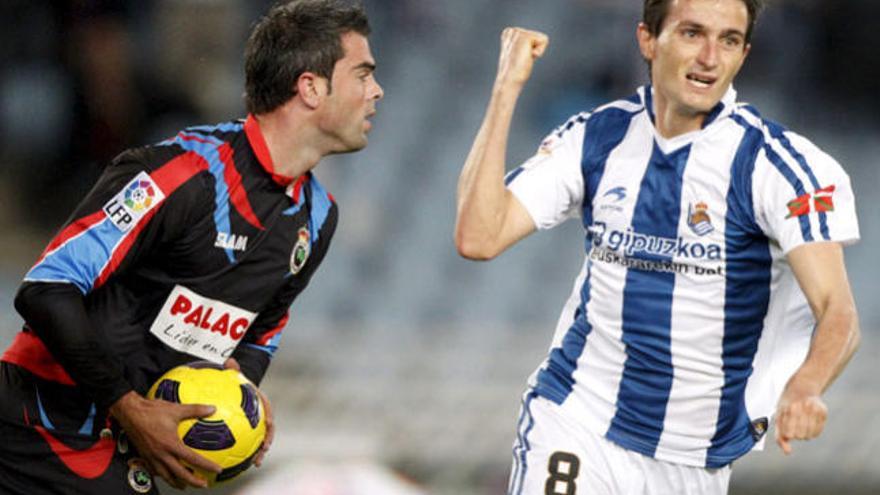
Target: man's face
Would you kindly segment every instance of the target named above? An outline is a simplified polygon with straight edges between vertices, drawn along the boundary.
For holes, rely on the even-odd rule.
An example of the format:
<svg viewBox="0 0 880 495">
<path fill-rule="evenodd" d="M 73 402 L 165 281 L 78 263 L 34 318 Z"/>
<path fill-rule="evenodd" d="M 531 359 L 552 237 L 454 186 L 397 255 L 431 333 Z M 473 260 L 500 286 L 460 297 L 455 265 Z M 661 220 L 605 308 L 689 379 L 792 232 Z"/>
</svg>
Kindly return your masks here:
<svg viewBox="0 0 880 495">
<path fill-rule="evenodd" d="M 748 23 L 748 12 L 743 0 L 671 0 L 667 15 L 657 37 L 651 35 L 643 24 L 639 26 L 639 43 L 643 56 L 651 62 L 651 79 L 659 104 L 665 103 L 668 109 L 681 115 L 690 116 L 707 113 L 720 101 L 744 62 L 750 46 L 745 43 L 745 35 Z"/>
<path fill-rule="evenodd" d="M 375 113 L 375 103 L 383 97 L 383 91 L 374 77 L 375 62 L 370 51 L 367 38 L 355 32 L 347 32 L 340 37 L 345 56 L 335 64 L 330 85 L 331 89 L 323 103 L 324 107 L 320 121 L 321 128 L 327 133 L 335 137 L 340 146 L 333 151 L 339 153 L 359 150 L 367 146 L 367 135 L 372 125 L 367 119 Z"/>
</svg>

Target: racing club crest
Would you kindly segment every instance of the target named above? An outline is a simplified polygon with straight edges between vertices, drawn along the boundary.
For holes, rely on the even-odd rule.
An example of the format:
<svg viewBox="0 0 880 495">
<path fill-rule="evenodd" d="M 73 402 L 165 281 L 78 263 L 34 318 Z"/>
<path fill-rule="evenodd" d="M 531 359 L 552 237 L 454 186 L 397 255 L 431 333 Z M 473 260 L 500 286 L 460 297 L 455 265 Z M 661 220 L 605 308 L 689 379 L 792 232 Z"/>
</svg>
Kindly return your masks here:
<svg viewBox="0 0 880 495">
<path fill-rule="evenodd" d="M 127 461 L 129 468 L 127 476 L 130 487 L 137 493 L 147 493 L 152 490 L 153 484 L 152 477 L 146 467 L 144 461 L 138 458 L 134 458 Z"/>
<path fill-rule="evenodd" d="M 704 236 L 714 231 L 714 228 L 711 223 L 711 219 L 707 211 L 708 207 L 706 203 L 701 201 L 696 203 L 695 205 L 689 203 L 688 212 L 688 225 L 694 233 L 700 236 Z"/>
<path fill-rule="evenodd" d="M 308 228 L 304 227 L 299 229 L 297 239 L 292 251 L 290 261 L 290 270 L 293 275 L 296 275 L 302 268 L 308 259 L 310 252 L 310 234 Z"/>
</svg>

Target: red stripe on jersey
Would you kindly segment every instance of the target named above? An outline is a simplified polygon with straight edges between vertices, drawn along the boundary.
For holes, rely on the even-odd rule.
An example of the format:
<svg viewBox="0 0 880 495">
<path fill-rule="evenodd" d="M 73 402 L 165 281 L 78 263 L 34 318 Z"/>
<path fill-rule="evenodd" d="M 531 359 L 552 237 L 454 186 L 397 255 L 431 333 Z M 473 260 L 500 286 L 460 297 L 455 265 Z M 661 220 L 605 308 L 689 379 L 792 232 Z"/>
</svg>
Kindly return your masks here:
<svg viewBox="0 0 880 495">
<path fill-rule="evenodd" d="M 33 333 L 22 331 L 17 334 L 13 342 L 7 349 L 0 360 L 16 365 L 43 379 L 66 385 L 75 385 L 74 381 L 49 352 L 44 343 Z"/>
<path fill-rule="evenodd" d="M 165 195 L 166 199 L 180 186 L 198 173 L 209 169 L 206 161 L 194 152 L 188 152 L 171 160 L 149 175 L 157 184 Z M 162 206 L 163 200 L 146 213 L 138 222 L 136 226 L 128 232 L 117 246 L 95 282 L 93 289 L 97 289 L 104 284 L 120 265 L 139 236 Z"/>
<path fill-rule="evenodd" d="M 256 118 L 250 113 L 245 121 L 244 128 L 245 132 L 250 145 L 262 167 L 269 173 L 274 181 L 283 186 L 289 185 L 295 178 L 276 173 L 274 165 L 267 145 Z"/>
<path fill-rule="evenodd" d="M 200 156 L 194 152 L 187 152 L 169 161 L 150 174 L 150 176 L 159 186 L 166 197 L 170 196 L 176 189 L 199 172 L 208 170 L 208 163 Z"/>
<path fill-rule="evenodd" d="M 63 229 L 48 245 L 38 259 L 34 266 L 40 264 L 46 256 L 62 246 L 71 239 L 84 232 L 105 219 L 106 215 L 102 209 L 99 211 L 76 220 Z"/>
<path fill-rule="evenodd" d="M 232 159 L 233 149 L 226 143 L 217 148 L 220 159 L 224 164 L 224 180 L 227 186 L 229 192 L 230 200 L 238 213 L 249 223 L 260 230 L 264 230 L 264 227 L 254 212 L 248 198 L 245 190 L 242 184 L 242 178 L 235 167 Z"/>
<path fill-rule="evenodd" d="M 309 177 L 307 173 L 302 175 L 296 181 L 293 186 L 292 194 L 292 198 L 295 204 L 299 204 L 300 200 L 300 196 L 303 186 L 307 181 Z"/>
<path fill-rule="evenodd" d="M 115 451 L 116 443 L 112 437 L 101 436 L 88 448 L 81 450 L 71 448 L 55 437 L 43 426 L 34 427 L 49 445 L 51 449 L 66 467 L 80 478 L 89 479 L 96 479 L 105 473 L 109 467 Z"/>
<path fill-rule="evenodd" d="M 283 330 L 287 323 L 289 318 L 289 312 L 284 315 L 284 316 L 279 322 L 277 326 L 271 330 L 260 337 L 257 341 L 257 345 L 267 345 L 270 340 L 277 334 Z"/>
</svg>

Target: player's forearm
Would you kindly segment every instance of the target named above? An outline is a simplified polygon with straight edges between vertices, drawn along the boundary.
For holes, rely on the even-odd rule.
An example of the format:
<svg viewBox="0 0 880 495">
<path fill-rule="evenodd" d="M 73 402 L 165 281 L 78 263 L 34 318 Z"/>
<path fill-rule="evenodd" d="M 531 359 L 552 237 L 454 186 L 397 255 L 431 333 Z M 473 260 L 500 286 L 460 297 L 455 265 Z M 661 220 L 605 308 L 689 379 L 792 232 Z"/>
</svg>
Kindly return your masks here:
<svg viewBox="0 0 880 495">
<path fill-rule="evenodd" d="M 817 393 L 823 393 L 844 369 L 858 347 L 860 340 L 860 333 L 856 311 L 852 301 L 841 301 L 829 304 L 828 308 L 822 313 L 817 324 L 808 354 L 803 364 L 794 374 L 797 379 L 809 381 L 817 389 Z"/>
<path fill-rule="evenodd" d="M 497 241 L 504 225 L 509 193 L 504 186 L 504 179 L 507 143 L 514 110 L 521 89 L 517 87 L 496 83 L 482 124 L 468 156 L 459 179 L 455 236 L 456 247 L 461 255 L 470 258 L 483 259 L 490 258 L 497 254 Z"/>
<path fill-rule="evenodd" d="M 74 285 L 59 283 L 29 283 L 25 282 L 16 296 L 15 307 L 52 355 L 76 383 L 90 393 L 99 406 L 107 408 L 132 388 L 124 377 L 122 367 L 119 362 L 111 357 L 104 344 L 92 328 L 83 301 L 82 295 Z"/>
</svg>

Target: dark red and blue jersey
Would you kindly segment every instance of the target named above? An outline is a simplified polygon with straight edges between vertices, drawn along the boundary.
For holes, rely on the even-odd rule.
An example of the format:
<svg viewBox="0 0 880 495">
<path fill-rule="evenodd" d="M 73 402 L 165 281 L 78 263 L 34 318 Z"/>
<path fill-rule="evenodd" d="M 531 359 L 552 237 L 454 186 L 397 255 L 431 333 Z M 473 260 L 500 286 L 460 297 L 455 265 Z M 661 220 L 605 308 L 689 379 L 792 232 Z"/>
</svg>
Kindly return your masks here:
<svg viewBox="0 0 880 495">
<path fill-rule="evenodd" d="M 197 358 L 220 362 L 235 356 L 248 378 L 260 382 L 287 322 L 290 304 L 305 287 L 327 251 L 337 223 L 336 203 L 310 173 L 294 179 L 277 174 L 257 121 L 251 115 L 247 120 L 187 129 L 159 144 L 128 150 L 115 159 L 25 277 L 15 303 L 27 324 L 2 358 L 40 378 L 82 387 L 104 408 L 132 389 L 143 394 L 156 378 L 171 367 Z"/>
</svg>

